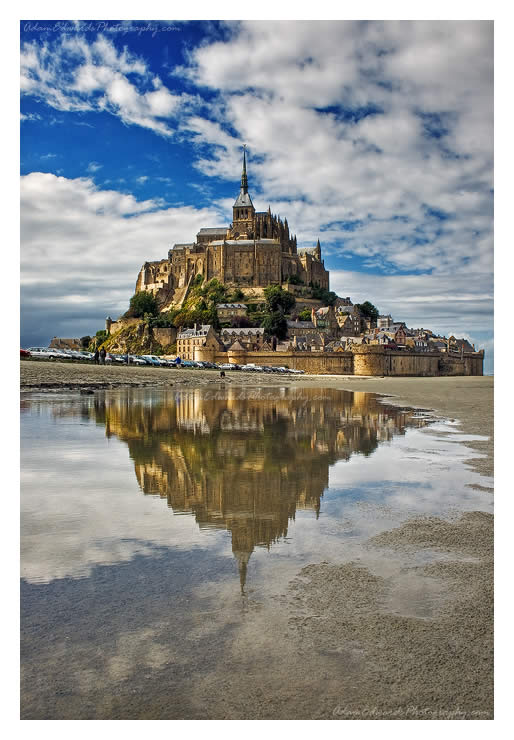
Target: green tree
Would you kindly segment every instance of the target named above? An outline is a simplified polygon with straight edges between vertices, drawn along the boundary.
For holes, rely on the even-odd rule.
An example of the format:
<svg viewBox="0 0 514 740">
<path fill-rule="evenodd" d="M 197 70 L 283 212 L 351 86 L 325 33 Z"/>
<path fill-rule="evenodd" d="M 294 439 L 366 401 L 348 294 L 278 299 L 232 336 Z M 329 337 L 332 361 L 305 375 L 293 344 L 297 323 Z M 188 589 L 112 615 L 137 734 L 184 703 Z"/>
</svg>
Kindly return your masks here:
<svg viewBox="0 0 514 740">
<path fill-rule="evenodd" d="M 266 306 L 268 313 L 274 313 L 280 311 L 283 313 L 289 313 L 294 307 L 296 303 L 296 300 L 294 296 L 288 292 L 283 290 L 280 285 L 270 285 L 264 289 L 264 293 L 266 301 Z"/>
<path fill-rule="evenodd" d="M 145 291 L 141 291 L 134 294 L 134 295 L 130 300 L 129 314 L 133 317 L 138 318 L 142 317 L 146 314 L 153 316 L 157 315 L 158 311 L 157 302 L 155 298 L 151 293 Z"/>
<path fill-rule="evenodd" d="M 87 348 L 91 342 L 91 337 L 92 336 L 86 335 L 80 338 L 80 344 L 82 348 L 83 349 L 87 349 Z"/>
<path fill-rule="evenodd" d="M 229 302 L 238 302 L 243 300 L 245 296 L 241 288 L 236 288 L 230 296 L 229 298 Z"/>
<path fill-rule="evenodd" d="M 337 295 L 334 291 L 329 291 L 325 288 L 322 288 L 318 286 L 313 286 L 311 283 L 312 297 L 316 299 L 323 301 L 324 305 L 332 306 L 337 299 Z"/>
<path fill-rule="evenodd" d="M 310 321 L 311 319 L 311 310 L 308 308 L 306 308 L 300 312 L 297 318 L 301 321 Z"/>
<path fill-rule="evenodd" d="M 277 311 L 266 314 L 262 322 L 262 326 L 268 336 L 275 336 L 279 339 L 284 339 L 287 335 L 287 321 L 284 315 L 281 311 Z"/>
<path fill-rule="evenodd" d="M 378 318 L 379 312 L 377 308 L 373 304 L 368 301 L 363 302 L 365 303 L 359 304 L 355 304 L 356 306 L 361 312 L 365 317 L 375 320 Z"/>
</svg>

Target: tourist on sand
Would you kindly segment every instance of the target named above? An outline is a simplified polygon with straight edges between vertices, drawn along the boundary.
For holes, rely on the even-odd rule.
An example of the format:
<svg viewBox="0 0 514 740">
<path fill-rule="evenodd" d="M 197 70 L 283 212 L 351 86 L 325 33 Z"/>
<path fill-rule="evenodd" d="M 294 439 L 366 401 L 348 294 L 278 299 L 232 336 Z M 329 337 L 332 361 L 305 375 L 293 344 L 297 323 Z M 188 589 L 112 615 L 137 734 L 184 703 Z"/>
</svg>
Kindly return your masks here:
<svg viewBox="0 0 514 740">
<path fill-rule="evenodd" d="M 94 360 L 95 364 L 99 364 L 99 354 L 98 347 L 95 351 L 94 356 Z"/>
<path fill-rule="evenodd" d="M 105 348 L 102 347 L 99 354 L 100 358 L 100 364 L 105 365 L 106 352 Z"/>
</svg>

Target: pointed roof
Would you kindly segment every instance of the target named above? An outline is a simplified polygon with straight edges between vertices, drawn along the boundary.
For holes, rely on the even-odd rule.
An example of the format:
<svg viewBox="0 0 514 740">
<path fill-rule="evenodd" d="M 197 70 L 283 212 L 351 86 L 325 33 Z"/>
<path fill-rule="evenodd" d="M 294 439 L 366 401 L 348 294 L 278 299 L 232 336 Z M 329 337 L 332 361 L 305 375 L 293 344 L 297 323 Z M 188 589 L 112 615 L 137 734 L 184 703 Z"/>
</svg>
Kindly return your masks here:
<svg viewBox="0 0 514 740">
<path fill-rule="evenodd" d="M 246 145 L 243 145 L 243 166 L 241 180 L 241 187 L 240 192 L 235 202 L 233 207 L 254 207 L 250 196 L 248 192 L 248 181 L 246 169 Z"/>
</svg>

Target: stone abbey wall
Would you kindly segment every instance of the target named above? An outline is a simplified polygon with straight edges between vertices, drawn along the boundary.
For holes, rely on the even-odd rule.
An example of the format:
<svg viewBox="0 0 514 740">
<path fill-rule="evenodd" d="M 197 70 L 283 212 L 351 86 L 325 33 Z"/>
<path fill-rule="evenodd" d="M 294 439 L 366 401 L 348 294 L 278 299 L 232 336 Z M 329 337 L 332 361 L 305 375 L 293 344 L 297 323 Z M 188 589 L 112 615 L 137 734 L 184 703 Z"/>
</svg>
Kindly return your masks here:
<svg viewBox="0 0 514 740">
<path fill-rule="evenodd" d="M 236 351 L 220 352 L 199 347 L 195 349 L 195 360 L 222 363 L 250 364 L 273 366 L 286 366 L 290 368 L 303 370 L 310 374 L 321 374 L 373 376 L 405 376 L 428 377 L 455 375 L 483 375 L 483 352 L 465 354 L 453 357 L 437 353 L 413 353 L 389 351 L 382 347 L 371 345 L 360 345 L 347 352 L 284 352 L 264 351 L 254 352 Z"/>
</svg>

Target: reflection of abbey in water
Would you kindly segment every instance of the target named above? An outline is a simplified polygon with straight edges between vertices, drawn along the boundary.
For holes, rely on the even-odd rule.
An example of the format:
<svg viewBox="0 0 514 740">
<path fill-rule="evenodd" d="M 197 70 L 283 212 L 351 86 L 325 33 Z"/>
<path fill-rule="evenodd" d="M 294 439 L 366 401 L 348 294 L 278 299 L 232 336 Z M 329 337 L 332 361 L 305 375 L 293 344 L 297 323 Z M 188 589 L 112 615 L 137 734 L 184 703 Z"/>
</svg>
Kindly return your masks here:
<svg viewBox="0 0 514 740">
<path fill-rule="evenodd" d="M 231 533 L 233 553 L 238 561 L 242 588 L 245 581 L 247 563 L 256 545 L 268 547 L 287 534 L 289 520 L 295 518 L 296 509 L 312 510 L 318 516 L 323 493 L 328 484 L 329 466 L 356 453 L 371 454 L 378 444 L 404 432 L 406 426 L 424 423 L 410 414 L 379 403 L 369 394 L 323 389 L 259 389 L 228 388 L 216 392 L 199 390 L 159 393 L 150 397 L 134 394 L 100 397 L 84 405 L 83 412 L 105 424 L 107 436 L 115 435 L 127 443 L 140 487 L 144 493 L 163 496 L 175 513 L 192 513 L 201 528 L 227 529 Z"/>
</svg>

